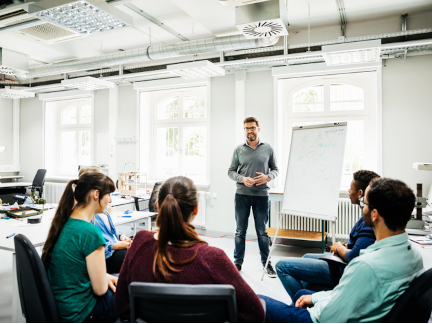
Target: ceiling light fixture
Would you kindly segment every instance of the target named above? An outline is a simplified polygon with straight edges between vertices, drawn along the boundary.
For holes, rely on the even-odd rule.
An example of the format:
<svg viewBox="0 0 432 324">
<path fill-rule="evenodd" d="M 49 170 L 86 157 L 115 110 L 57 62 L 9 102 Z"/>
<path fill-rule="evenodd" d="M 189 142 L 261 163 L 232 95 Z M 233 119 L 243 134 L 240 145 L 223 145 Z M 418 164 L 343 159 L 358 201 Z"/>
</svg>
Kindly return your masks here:
<svg viewBox="0 0 432 324">
<path fill-rule="evenodd" d="M 70 30 L 80 34 L 90 34 L 130 26 L 132 23 L 130 17 L 112 7 L 102 0 L 73 1 L 69 0 L 43 0 L 38 2 L 34 3 L 29 6 L 29 14 L 53 24 Z"/>
<path fill-rule="evenodd" d="M 71 88 L 83 90 L 97 90 L 102 89 L 113 88 L 115 84 L 112 82 L 92 77 L 81 77 L 79 78 L 69 79 L 61 81 L 61 85 L 67 87 L 67 88 Z"/>
<path fill-rule="evenodd" d="M 167 68 L 168 71 L 176 75 L 186 79 L 193 79 L 223 76 L 225 75 L 225 70 L 218 66 L 207 60 L 199 61 L 178 64 L 168 65 Z"/>
<path fill-rule="evenodd" d="M 371 41 L 357 42 L 340 44 L 324 46 L 322 46 L 322 54 L 326 62 L 327 66 L 334 66 L 347 65 L 378 62 L 380 58 L 381 48 L 381 40 L 373 40 Z"/>
<path fill-rule="evenodd" d="M 0 89 L 0 98 L 15 99 L 19 99 L 35 97 L 35 93 L 33 92 L 29 92 L 24 90 L 6 89 Z"/>
</svg>

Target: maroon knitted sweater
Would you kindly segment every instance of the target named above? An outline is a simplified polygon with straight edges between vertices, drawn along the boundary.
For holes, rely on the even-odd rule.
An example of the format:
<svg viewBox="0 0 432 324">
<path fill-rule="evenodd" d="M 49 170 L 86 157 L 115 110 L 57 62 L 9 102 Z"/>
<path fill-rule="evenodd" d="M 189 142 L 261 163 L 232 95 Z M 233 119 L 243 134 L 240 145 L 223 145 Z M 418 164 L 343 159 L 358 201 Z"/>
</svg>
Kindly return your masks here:
<svg viewBox="0 0 432 324">
<path fill-rule="evenodd" d="M 190 284 L 229 284 L 234 286 L 236 293 L 236 297 L 238 317 L 239 322 L 264 322 L 264 311 L 261 303 L 258 297 L 243 279 L 234 265 L 222 250 L 203 244 L 197 244 L 188 248 L 178 248 L 170 246 L 168 249 L 173 260 L 186 260 L 190 258 L 198 251 L 196 258 L 189 264 L 175 267 L 182 270 L 177 273 L 172 272 L 170 277 L 171 283 Z M 137 234 L 124 260 L 119 276 L 118 283 L 115 295 L 115 305 L 118 312 L 122 318 L 130 318 L 130 311 L 128 288 L 129 284 L 134 281 L 143 282 L 163 282 L 155 277 L 152 270 L 156 249 L 156 241 L 152 232 L 142 230 Z"/>
</svg>

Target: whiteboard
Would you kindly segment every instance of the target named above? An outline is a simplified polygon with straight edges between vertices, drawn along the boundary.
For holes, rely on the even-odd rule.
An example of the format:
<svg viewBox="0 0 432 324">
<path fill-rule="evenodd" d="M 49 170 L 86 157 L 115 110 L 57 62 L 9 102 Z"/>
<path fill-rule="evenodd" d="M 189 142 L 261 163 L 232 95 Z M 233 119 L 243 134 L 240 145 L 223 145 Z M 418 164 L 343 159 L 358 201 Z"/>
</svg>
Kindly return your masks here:
<svg viewBox="0 0 432 324">
<path fill-rule="evenodd" d="M 339 123 L 298 127 L 293 127 L 292 135 L 282 207 L 283 213 L 334 221 L 337 217 L 339 195 L 347 131 L 347 122 Z"/>
</svg>

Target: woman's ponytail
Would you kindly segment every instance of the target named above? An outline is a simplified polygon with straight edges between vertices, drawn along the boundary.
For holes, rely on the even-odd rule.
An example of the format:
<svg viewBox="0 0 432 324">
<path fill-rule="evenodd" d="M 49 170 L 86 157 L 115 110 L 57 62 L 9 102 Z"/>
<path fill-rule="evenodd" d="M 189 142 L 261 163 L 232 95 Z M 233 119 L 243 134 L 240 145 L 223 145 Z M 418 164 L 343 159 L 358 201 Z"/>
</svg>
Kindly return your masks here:
<svg viewBox="0 0 432 324">
<path fill-rule="evenodd" d="M 164 281 L 169 281 L 169 272 L 177 272 L 182 271 L 173 267 L 175 265 L 183 265 L 192 262 L 195 258 L 197 253 L 191 258 L 187 260 L 173 260 L 169 254 L 168 247 L 170 244 L 175 247 L 183 248 L 198 244 L 206 244 L 206 242 L 201 240 L 196 233 L 194 226 L 189 223 L 191 215 L 194 209 L 198 204 L 197 189 L 191 180 L 185 177 L 176 177 L 168 180 L 161 186 L 158 199 L 159 207 L 159 213 L 156 222 L 159 230 L 156 255 L 153 266 L 153 272 L 157 277 L 159 271 Z"/>
</svg>

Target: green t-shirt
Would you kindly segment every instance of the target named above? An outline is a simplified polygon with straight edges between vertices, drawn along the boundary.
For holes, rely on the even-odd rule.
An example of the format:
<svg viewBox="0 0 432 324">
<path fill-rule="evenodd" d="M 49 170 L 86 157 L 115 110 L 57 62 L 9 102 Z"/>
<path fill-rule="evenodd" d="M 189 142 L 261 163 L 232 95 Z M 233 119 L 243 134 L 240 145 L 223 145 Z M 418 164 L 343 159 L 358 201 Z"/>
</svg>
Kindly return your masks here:
<svg viewBox="0 0 432 324">
<path fill-rule="evenodd" d="M 99 228 L 83 220 L 69 218 L 62 230 L 52 252 L 51 261 L 47 271 L 49 280 L 53 290 L 62 322 L 83 322 L 95 306 L 97 299 L 96 295 L 92 292 L 91 282 L 87 270 L 85 258 L 101 246 L 105 245 L 106 241 L 103 237 Z"/>
</svg>

